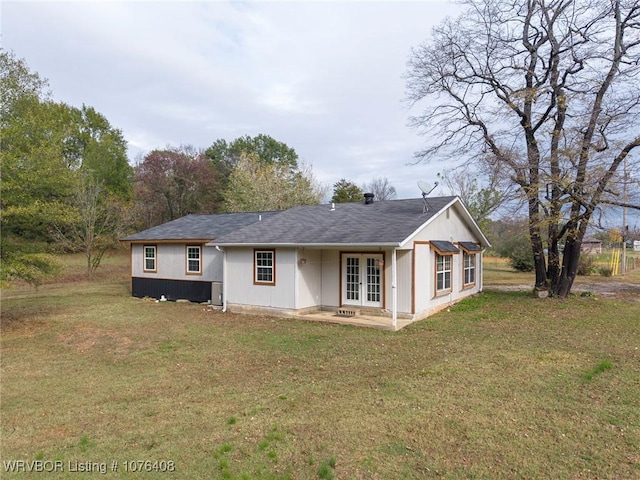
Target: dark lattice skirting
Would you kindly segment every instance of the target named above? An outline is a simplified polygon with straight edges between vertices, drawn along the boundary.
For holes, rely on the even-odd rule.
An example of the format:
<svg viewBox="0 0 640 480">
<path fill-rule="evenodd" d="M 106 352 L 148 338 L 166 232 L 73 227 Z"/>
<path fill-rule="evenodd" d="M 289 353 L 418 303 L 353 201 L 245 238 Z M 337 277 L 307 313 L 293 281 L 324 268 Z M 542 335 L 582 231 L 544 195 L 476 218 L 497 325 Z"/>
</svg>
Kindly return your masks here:
<svg viewBox="0 0 640 480">
<path fill-rule="evenodd" d="M 207 302 L 211 300 L 212 290 L 212 282 L 162 279 L 132 277 L 132 295 L 139 298 L 148 297 L 160 299 L 163 294 L 168 301 L 175 301 L 181 299 L 188 300 L 194 302 Z"/>
</svg>

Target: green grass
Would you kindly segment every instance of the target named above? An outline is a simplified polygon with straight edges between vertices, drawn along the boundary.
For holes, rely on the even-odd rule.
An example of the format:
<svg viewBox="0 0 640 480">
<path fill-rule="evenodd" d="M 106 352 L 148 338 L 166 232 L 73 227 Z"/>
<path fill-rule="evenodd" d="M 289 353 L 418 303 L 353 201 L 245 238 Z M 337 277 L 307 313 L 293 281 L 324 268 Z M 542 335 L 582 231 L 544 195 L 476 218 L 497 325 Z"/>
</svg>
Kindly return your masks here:
<svg viewBox="0 0 640 480">
<path fill-rule="evenodd" d="M 596 365 L 595 367 L 584 374 L 585 380 L 590 381 L 596 376 L 604 372 L 609 369 L 613 366 L 611 362 L 607 360 L 604 360 Z"/>
<path fill-rule="evenodd" d="M 574 297 L 564 300 L 535 299 L 527 292 L 489 291 L 395 333 L 348 326 L 206 311 L 201 305 L 147 302 L 129 297 L 126 256 L 113 255 L 105 270 L 89 282 L 73 273 L 75 256 L 63 281 L 37 288 L 19 287 L 2 292 L 1 460 L 59 460 L 63 462 L 120 462 L 120 470 L 99 477 L 116 478 L 344 479 L 502 478 L 640 478 L 640 302 L 630 297 Z M 124 472 L 124 460 L 172 461 L 175 472 Z M 47 478 L 96 478 L 67 471 L 47 474 Z M 42 474 L 7 474 L 2 464 L 2 478 L 39 478 Z"/>
</svg>

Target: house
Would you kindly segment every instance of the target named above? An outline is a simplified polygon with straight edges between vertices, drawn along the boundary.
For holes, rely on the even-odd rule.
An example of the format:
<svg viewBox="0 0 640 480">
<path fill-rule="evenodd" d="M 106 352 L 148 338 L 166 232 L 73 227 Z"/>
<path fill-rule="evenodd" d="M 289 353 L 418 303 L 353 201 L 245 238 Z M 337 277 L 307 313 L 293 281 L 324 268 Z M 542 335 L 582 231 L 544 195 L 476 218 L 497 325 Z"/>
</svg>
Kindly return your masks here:
<svg viewBox="0 0 640 480">
<path fill-rule="evenodd" d="M 131 243 L 132 292 L 134 296 L 188 300 L 221 304 L 224 310 L 270 313 L 289 317 L 322 312 L 347 316 L 374 315 L 384 319 L 390 329 L 398 329 L 399 319 L 405 324 L 425 317 L 482 290 L 483 249 L 491 246 L 458 196 L 439 197 L 373 202 L 370 197 L 363 203 L 302 206 L 279 212 L 240 213 L 211 215 L 191 215 L 124 238 Z"/>
<path fill-rule="evenodd" d="M 221 299 L 223 273 L 222 254 L 212 246 L 206 245 L 210 241 L 274 214 L 274 211 L 263 213 L 236 213 L 217 215 L 189 215 L 126 237 L 120 240 L 131 243 L 131 288 L 133 296 L 172 300 L 184 299 L 196 302 L 211 302 L 221 304 Z"/>
<path fill-rule="evenodd" d="M 582 241 L 581 248 L 581 253 L 592 254 L 598 254 L 598 255 L 602 253 L 602 242 L 594 238 L 587 238 Z"/>
</svg>

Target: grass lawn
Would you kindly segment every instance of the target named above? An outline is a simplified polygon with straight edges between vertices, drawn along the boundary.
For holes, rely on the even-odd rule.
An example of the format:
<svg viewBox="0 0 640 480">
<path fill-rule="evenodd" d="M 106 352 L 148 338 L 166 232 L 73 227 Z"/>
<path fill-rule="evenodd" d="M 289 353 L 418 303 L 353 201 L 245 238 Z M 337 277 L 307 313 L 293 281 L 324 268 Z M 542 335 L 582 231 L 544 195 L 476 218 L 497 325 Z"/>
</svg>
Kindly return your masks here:
<svg viewBox="0 0 640 480">
<path fill-rule="evenodd" d="M 495 478 L 550 479 L 640 478 L 640 302 L 633 298 L 573 297 L 565 300 L 535 299 L 526 292 L 489 291 L 396 333 L 362 328 L 265 317 L 210 312 L 195 304 L 149 302 L 129 297 L 126 255 L 110 256 L 93 281 L 81 279 L 82 258 L 67 257 L 68 271 L 63 280 L 36 288 L 20 287 L 3 291 L 1 353 L 1 468 L 3 478 L 358 479 Z M 60 464 L 64 472 L 7 474 L 8 460 L 40 461 L 49 468 Z M 637 283 L 640 271 L 627 276 Z"/>
</svg>

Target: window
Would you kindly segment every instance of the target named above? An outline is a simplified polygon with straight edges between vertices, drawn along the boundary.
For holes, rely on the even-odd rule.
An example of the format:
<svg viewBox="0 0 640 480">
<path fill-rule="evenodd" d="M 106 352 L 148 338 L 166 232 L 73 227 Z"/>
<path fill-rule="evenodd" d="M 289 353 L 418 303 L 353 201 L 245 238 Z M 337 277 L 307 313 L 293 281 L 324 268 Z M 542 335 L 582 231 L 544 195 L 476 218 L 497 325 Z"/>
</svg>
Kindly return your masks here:
<svg viewBox="0 0 640 480">
<path fill-rule="evenodd" d="M 275 285 L 275 250 L 254 250 L 254 284 L 262 284 Z"/>
<path fill-rule="evenodd" d="M 440 293 L 451 289 L 452 255 L 443 255 L 436 253 L 436 293 Z"/>
<path fill-rule="evenodd" d="M 201 274 L 201 246 L 187 246 L 187 274 Z"/>
<path fill-rule="evenodd" d="M 143 246 L 144 254 L 144 261 L 143 270 L 146 272 L 157 272 L 156 265 L 156 246 Z"/>
<path fill-rule="evenodd" d="M 465 241 L 462 241 L 458 243 L 463 253 L 463 288 L 468 288 L 476 283 L 476 275 L 477 255 L 481 253 L 481 246 L 477 243 Z"/>
<path fill-rule="evenodd" d="M 476 258 L 476 254 L 464 252 L 464 284 L 467 285 L 474 284 L 475 282 Z"/>
</svg>

